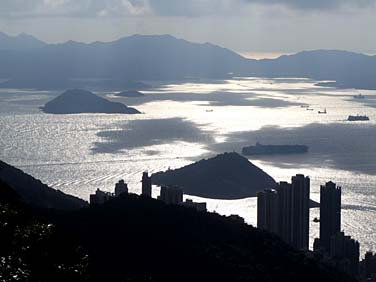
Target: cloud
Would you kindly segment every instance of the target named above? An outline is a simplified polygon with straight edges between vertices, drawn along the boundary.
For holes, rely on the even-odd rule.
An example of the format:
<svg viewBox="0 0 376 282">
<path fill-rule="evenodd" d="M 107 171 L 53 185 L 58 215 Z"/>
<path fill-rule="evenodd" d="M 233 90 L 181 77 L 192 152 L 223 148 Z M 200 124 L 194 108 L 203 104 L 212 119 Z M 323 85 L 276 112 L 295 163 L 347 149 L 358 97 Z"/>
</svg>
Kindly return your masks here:
<svg viewBox="0 0 376 282">
<path fill-rule="evenodd" d="M 155 14 L 165 16 L 199 16 L 219 14 L 225 12 L 229 12 L 233 9 L 239 8 L 239 4 L 245 4 L 238 0 L 234 0 L 230 1 L 226 0 L 192 0 L 188 1 L 184 0 L 147 0 L 147 4 Z"/>
<path fill-rule="evenodd" d="M 0 4 L 0 15 L 5 17 L 12 18 L 39 17 L 83 17 L 124 16 L 141 15 L 150 13 L 148 6 L 147 0 L 79 0 L 81 1 L 73 0 L 2 0 Z"/>
<path fill-rule="evenodd" d="M 195 17 L 230 14 L 242 14 L 246 11 L 252 11 L 257 6 L 269 7 L 274 6 L 286 7 L 292 9 L 308 10 L 317 9 L 323 10 L 327 9 L 331 10 L 345 6 L 358 7 L 363 7 L 375 6 L 375 1 L 371 0 L 263 0 L 189 0 L 96 0 L 2 0 L 0 4 L 0 15 L 10 18 L 15 17 L 54 17 L 58 16 L 65 17 L 108 17 L 131 16 L 163 16 L 186 17 Z"/>
<path fill-rule="evenodd" d="M 300 9 L 330 9 L 339 8 L 344 6 L 363 7 L 374 6 L 376 1 L 370 0 L 313 0 L 315 1 L 309 0 L 242 0 L 249 4 L 253 4 L 258 3 L 256 4 L 271 5 L 279 5 L 286 6 L 291 8 Z"/>
</svg>

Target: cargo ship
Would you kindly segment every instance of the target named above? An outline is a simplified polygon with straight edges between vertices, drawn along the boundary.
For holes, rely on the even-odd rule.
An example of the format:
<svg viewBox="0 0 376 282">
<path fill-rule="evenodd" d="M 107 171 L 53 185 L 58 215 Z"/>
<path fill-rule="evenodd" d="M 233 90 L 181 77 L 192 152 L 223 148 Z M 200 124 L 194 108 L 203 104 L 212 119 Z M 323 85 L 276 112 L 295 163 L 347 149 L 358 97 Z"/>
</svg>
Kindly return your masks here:
<svg viewBox="0 0 376 282">
<path fill-rule="evenodd" d="M 363 99 L 366 97 L 360 93 L 361 94 L 355 95 L 352 97 L 355 99 Z"/>
<path fill-rule="evenodd" d="M 255 146 L 251 146 L 245 147 L 242 148 L 242 154 L 245 155 L 263 155 L 282 154 L 296 154 L 307 153 L 308 151 L 308 146 L 304 145 L 264 145 L 260 143 L 257 142 Z"/>
<path fill-rule="evenodd" d="M 369 121 L 369 117 L 365 115 L 364 116 L 360 115 L 355 115 L 357 116 L 350 115 L 347 120 L 350 121 Z"/>
</svg>

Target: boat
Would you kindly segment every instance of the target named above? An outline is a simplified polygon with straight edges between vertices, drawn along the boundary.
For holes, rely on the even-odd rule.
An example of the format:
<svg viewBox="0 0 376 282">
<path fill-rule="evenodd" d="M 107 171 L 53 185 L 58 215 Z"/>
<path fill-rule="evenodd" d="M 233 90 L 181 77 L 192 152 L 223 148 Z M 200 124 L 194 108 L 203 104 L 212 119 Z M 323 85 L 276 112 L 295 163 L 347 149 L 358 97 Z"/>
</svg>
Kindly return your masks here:
<svg viewBox="0 0 376 282">
<path fill-rule="evenodd" d="M 318 223 L 320 222 L 320 218 L 319 220 L 316 216 L 313 220 L 313 222 Z"/>
<path fill-rule="evenodd" d="M 327 114 L 326 108 L 325 107 L 324 111 L 318 111 L 319 114 Z"/>
<path fill-rule="evenodd" d="M 355 95 L 352 97 L 355 99 L 363 99 L 366 97 L 360 93 L 361 94 Z"/>
<path fill-rule="evenodd" d="M 306 108 L 306 110 L 311 111 L 315 110 L 311 108 Z"/>
<path fill-rule="evenodd" d="M 208 109 L 208 110 L 205 111 L 207 112 L 213 112 L 213 110 L 212 109 Z"/>
<path fill-rule="evenodd" d="M 301 105 L 301 108 L 309 108 L 309 105 Z"/>
<path fill-rule="evenodd" d="M 245 155 L 264 155 L 283 154 L 296 154 L 307 153 L 308 151 L 308 146 L 304 145 L 264 145 L 260 143 L 257 142 L 256 145 L 252 146 L 244 147 L 242 149 L 242 154 Z"/>
<path fill-rule="evenodd" d="M 350 121 L 369 121 L 369 117 L 365 115 L 361 115 L 357 114 L 356 116 L 350 115 L 349 115 L 347 120 Z"/>
</svg>

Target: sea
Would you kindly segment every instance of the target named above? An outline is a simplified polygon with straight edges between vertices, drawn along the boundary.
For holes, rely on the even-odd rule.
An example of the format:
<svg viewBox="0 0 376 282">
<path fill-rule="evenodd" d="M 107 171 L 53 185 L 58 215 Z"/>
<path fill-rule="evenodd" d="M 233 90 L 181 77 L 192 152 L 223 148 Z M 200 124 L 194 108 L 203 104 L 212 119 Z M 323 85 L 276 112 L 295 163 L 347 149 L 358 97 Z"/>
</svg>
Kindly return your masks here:
<svg viewBox="0 0 376 282">
<path fill-rule="evenodd" d="M 257 142 L 264 144 L 301 144 L 309 146 L 308 154 L 263 156 L 251 157 L 250 161 L 272 176 L 277 181 L 289 181 L 294 174 L 308 175 L 311 179 L 311 198 L 319 202 L 319 187 L 329 181 L 333 181 L 342 187 L 342 230 L 360 242 L 362 257 L 367 250 L 376 250 L 376 91 L 334 88 L 318 86 L 318 81 L 299 78 L 284 78 L 274 79 L 241 77 L 224 80 L 191 80 L 163 82 L 146 82 L 152 87 L 142 92 L 145 96 L 137 98 L 118 97 L 112 92 L 95 92 L 101 96 L 136 108 L 143 113 L 138 115 L 94 114 L 57 115 L 43 113 L 39 108 L 62 92 L 12 89 L 0 89 L 0 159 L 22 170 L 54 188 L 87 200 L 96 189 L 112 191 L 116 182 L 123 178 L 128 184 L 131 192 L 140 193 L 142 172 L 147 171 L 152 173 L 181 167 L 201 159 L 211 157 L 224 152 L 240 152 L 243 146 L 253 145 Z M 209 211 L 225 215 L 238 214 L 250 224 L 256 225 L 257 207 L 255 198 L 232 200 L 206 199 L 185 194 L 185 198 L 207 202 Z M 319 224 L 312 220 L 319 215 L 319 209 L 311 209 L 310 245 L 319 232 Z M 369 121 L 349 122 L 346 117 L 357 114 L 369 116 Z M 153 196 L 159 194 L 158 187 L 154 187 Z M 354 98 L 360 93 L 364 95 L 362 99 Z M 318 113 L 326 109 L 326 114 Z"/>
</svg>

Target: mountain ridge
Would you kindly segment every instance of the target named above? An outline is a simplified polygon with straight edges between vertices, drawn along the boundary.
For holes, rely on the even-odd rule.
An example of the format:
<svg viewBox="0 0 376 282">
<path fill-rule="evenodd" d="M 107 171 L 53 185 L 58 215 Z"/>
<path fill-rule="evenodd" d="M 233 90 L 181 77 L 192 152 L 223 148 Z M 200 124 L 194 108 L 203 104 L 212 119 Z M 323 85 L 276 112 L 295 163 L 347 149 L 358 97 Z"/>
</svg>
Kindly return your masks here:
<svg viewBox="0 0 376 282">
<path fill-rule="evenodd" d="M 109 41 L 94 41 L 89 43 L 73 40 L 69 40 L 58 43 L 47 43 L 43 41 L 32 35 L 25 33 L 21 33 L 17 35 L 13 36 L 1 31 L 0 32 L 0 41 L 4 35 L 6 38 L 16 38 L 27 37 L 32 38 L 38 41 L 43 43 L 44 46 L 51 46 L 74 45 L 91 46 L 99 44 L 101 45 L 122 43 L 124 41 L 135 39 L 160 39 L 162 38 L 175 40 L 194 45 L 198 45 L 215 47 L 230 51 L 236 54 L 244 59 L 251 61 L 274 61 L 286 57 L 293 57 L 297 55 L 315 53 L 321 52 L 332 53 L 332 52 L 346 54 L 359 55 L 365 57 L 376 57 L 376 55 L 370 55 L 365 53 L 341 49 L 326 48 L 322 48 L 305 50 L 298 51 L 291 54 L 283 54 L 280 56 L 272 59 L 270 58 L 252 59 L 244 56 L 237 52 L 225 47 L 209 42 L 204 42 L 202 43 L 190 41 L 182 38 L 179 38 L 169 34 L 135 34 L 121 37 L 117 39 Z"/>
<path fill-rule="evenodd" d="M 291 55 L 283 55 L 275 59 L 266 59 L 256 60 L 246 58 L 231 50 L 209 43 L 195 43 L 168 35 L 133 35 L 109 42 L 101 42 L 83 43 L 72 41 L 56 44 L 47 44 L 42 48 L 29 49 L 21 51 L 16 49 L 12 50 L 0 50 L 0 63 L 3 67 L 0 71 L 0 77 L 10 79 L 10 81 L 0 84 L 1 88 L 35 88 L 46 89 L 83 88 L 77 82 L 77 78 L 85 80 L 101 79 L 98 83 L 108 87 L 106 81 L 110 80 L 117 81 L 116 85 L 121 85 L 121 81 L 167 81 L 194 78 L 205 78 L 228 79 L 234 77 L 250 76 L 275 78 L 282 77 L 299 77 L 325 81 L 335 81 L 334 86 L 353 88 L 376 89 L 376 56 L 347 51 L 330 49 L 323 49 L 304 51 Z"/>
<path fill-rule="evenodd" d="M 13 36 L 0 31 L 0 50 L 25 50 L 39 48 L 43 47 L 48 45 L 48 44 L 31 35 L 25 33 L 21 33 L 17 35 Z"/>
</svg>

